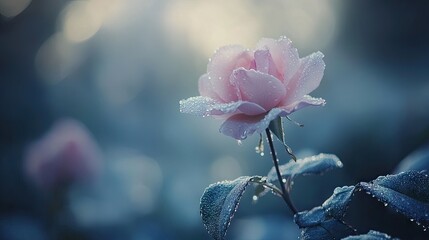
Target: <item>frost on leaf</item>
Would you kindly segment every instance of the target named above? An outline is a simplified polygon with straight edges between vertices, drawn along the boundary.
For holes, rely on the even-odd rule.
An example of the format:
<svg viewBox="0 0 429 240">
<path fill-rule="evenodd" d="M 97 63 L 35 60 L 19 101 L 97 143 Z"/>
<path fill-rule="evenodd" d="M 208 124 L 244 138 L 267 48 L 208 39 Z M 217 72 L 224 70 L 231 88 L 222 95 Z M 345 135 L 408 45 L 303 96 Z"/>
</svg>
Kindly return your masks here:
<svg viewBox="0 0 429 240">
<path fill-rule="evenodd" d="M 322 153 L 317 155 L 300 159 L 296 161 L 291 161 L 286 164 L 280 166 L 280 171 L 283 178 L 293 178 L 294 176 L 305 175 L 318 175 L 322 174 L 327 171 L 332 170 L 336 168 L 340 168 L 343 166 L 342 162 L 338 158 L 338 157 L 332 154 L 326 154 Z M 267 178 L 267 182 L 273 182 L 277 180 L 276 169 L 273 167 L 268 174 Z"/>
<path fill-rule="evenodd" d="M 425 172 L 412 171 L 405 172 L 394 175 L 382 176 L 369 183 L 361 182 L 359 186 L 378 200 L 384 203 L 384 205 L 408 217 L 411 221 L 415 221 L 418 225 L 422 225 L 425 229 L 429 227 L 429 177 Z"/>
<path fill-rule="evenodd" d="M 329 215 L 326 210 L 322 207 L 316 207 L 309 211 L 300 212 L 296 214 L 294 219 L 296 223 L 302 230 L 300 239 L 307 240 L 317 240 L 340 239 L 355 234 L 355 230 L 340 219 L 336 219 Z"/>
<path fill-rule="evenodd" d="M 332 196 L 325 201 L 322 205 L 322 206 L 329 214 L 331 216 L 337 219 L 343 219 L 354 192 L 355 188 L 354 186 L 345 186 L 343 187 L 338 187 L 334 189 L 334 192 Z"/>
<path fill-rule="evenodd" d="M 200 205 L 200 211 L 203 222 L 210 236 L 216 240 L 224 239 L 228 228 L 233 217 L 238 207 L 241 198 L 249 183 L 255 178 L 260 178 L 256 177 L 243 176 L 231 181 L 224 181 L 212 184 L 205 190 L 201 198 Z"/>
<path fill-rule="evenodd" d="M 397 238 L 392 238 L 392 237 L 384 233 L 382 233 L 377 231 L 371 230 L 366 234 L 358 235 L 354 236 L 350 236 L 343 239 L 344 240 L 393 240 Z"/>
<path fill-rule="evenodd" d="M 302 230 L 301 235 L 301 239 L 314 239 L 318 240 L 333 239 L 339 239 L 356 234 L 355 230 L 344 222 L 343 219 L 349 203 L 355 189 L 354 185 L 334 189 L 334 194 L 321 205 L 323 206 L 316 207 L 309 211 L 298 212 L 294 217 L 295 222 Z"/>
</svg>

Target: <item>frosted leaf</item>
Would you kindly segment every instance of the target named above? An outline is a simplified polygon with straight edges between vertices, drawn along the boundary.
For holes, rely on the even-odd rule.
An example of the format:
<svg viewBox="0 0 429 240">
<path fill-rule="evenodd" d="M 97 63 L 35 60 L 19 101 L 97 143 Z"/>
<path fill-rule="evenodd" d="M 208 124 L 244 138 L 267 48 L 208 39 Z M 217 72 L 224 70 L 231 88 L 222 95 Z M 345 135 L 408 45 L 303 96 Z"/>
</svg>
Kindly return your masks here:
<svg viewBox="0 0 429 240">
<path fill-rule="evenodd" d="M 344 217 L 350 201 L 355 189 L 355 186 L 345 186 L 341 187 L 334 188 L 334 192 L 332 196 L 325 201 L 322 205 L 322 206 L 329 214 L 331 216 L 337 219 L 341 219 Z"/>
<path fill-rule="evenodd" d="M 414 171 L 408 171 L 410 172 L 405 172 L 395 175 L 382 176 L 369 183 L 360 182 L 359 186 L 378 200 L 384 203 L 386 207 L 388 207 L 404 215 L 413 221 L 414 221 L 425 228 L 429 227 L 429 178 L 426 173 Z"/>
<path fill-rule="evenodd" d="M 302 230 L 301 235 L 301 239 L 317 239 L 321 240 L 334 239 L 340 239 L 355 234 L 356 232 L 353 228 L 346 224 L 343 220 L 345 213 L 354 191 L 355 187 L 352 185 L 334 189 L 334 194 L 324 202 L 322 206 L 316 207 L 309 211 L 298 212 L 294 217 L 295 222 Z"/>
<path fill-rule="evenodd" d="M 322 153 L 317 155 L 300 159 L 296 161 L 291 161 L 286 164 L 280 166 L 280 171 L 283 178 L 292 178 L 298 175 L 318 175 L 322 174 L 327 171 L 332 170 L 336 168 L 340 168 L 343 166 L 342 162 L 338 158 L 338 157 L 332 154 L 326 154 Z M 272 182 L 277 180 L 276 170 L 273 167 L 268 174 L 267 179 L 268 182 Z"/>
<path fill-rule="evenodd" d="M 345 240 L 393 240 L 398 238 L 393 238 L 387 234 L 372 230 L 371 230 L 366 234 L 358 235 L 354 236 L 350 236 L 346 238 L 342 239 Z"/>
<path fill-rule="evenodd" d="M 259 179 L 260 177 L 256 177 L 243 176 L 231 181 L 224 181 L 212 184 L 205 190 L 201 198 L 200 205 L 200 211 L 203 223 L 205 226 L 209 234 L 213 239 L 218 240 L 224 239 L 228 228 L 233 217 L 238 207 L 241 198 L 249 183 L 254 179 Z"/>
<path fill-rule="evenodd" d="M 321 240 L 340 239 L 355 234 L 355 230 L 346 224 L 340 219 L 336 219 L 329 215 L 325 209 L 321 207 L 316 207 L 311 210 L 297 213 L 294 217 L 295 222 L 302 230 L 300 239 L 307 240 Z"/>
</svg>

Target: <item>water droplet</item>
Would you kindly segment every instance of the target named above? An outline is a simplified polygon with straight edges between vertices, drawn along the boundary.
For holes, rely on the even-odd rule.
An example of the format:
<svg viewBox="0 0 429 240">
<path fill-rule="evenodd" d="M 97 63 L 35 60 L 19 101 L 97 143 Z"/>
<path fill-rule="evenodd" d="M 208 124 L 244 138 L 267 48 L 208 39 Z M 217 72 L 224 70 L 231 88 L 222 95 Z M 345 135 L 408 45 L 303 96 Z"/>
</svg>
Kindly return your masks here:
<svg viewBox="0 0 429 240">
<path fill-rule="evenodd" d="M 258 153 L 262 156 L 264 156 L 264 146 L 263 141 L 262 134 L 260 134 L 260 138 L 258 142 L 258 144 L 255 148 L 256 153 Z"/>
<path fill-rule="evenodd" d="M 384 206 L 387 207 L 388 205 L 388 203 L 384 203 Z"/>
<path fill-rule="evenodd" d="M 415 219 L 410 219 L 411 222 L 415 221 L 413 220 Z"/>
<path fill-rule="evenodd" d="M 255 194 L 252 198 L 253 202 L 257 202 L 258 200 L 258 196 L 256 195 Z"/>
</svg>

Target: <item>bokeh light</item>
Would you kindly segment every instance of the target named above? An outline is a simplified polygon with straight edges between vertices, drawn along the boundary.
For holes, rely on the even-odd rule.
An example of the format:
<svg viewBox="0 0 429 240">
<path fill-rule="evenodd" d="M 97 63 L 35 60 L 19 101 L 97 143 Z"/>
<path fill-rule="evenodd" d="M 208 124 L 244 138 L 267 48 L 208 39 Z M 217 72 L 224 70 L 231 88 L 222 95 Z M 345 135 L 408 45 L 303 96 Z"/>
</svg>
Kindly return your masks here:
<svg viewBox="0 0 429 240">
<path fill-rule="evenodd" d="M 95 5 L 92 1 L 72 1 L 64 10 L 64 18 L 63 29 L 65 37 L 69 40 L 75 42 L 81 42 L 86 40 L 92 37 L 100 28 L 102 24 L 102 17 L 99 11 L 93 11 L 98 10 Z"/>
<path fill-rule="evenodd" d="M 169 34 L 174 35 L 171 37 L 182 39 L 206 56 L 210 56 L 212 52 L 220 46 L 231 44 L 239 44 L 252 48 L 263 33 L 275 36 L 280 32 L 296 41 L 296 47 L 321 49 L 328 45 L 335 35 L 337 25 L 336 4 L 331 1 L 325 1 L 315 4 L 311 1 L 273 1 L 267 4 L 261 2 L 244 0 L 234 1 L 191 1 L 176 1 L 168 5 L 165 12 L 165 25 Z"/>
<path fill-rule="evenodd" d="M 61 19 L 62 25 L 62 30 L 67 39 L 73 42 L 82 42 L 94 36 L 101 28 L 104 22 L 115 16 L 115 15 L 121 8 L 121 1 L 117 0 L 108 1 L 106 0 L 93 0 L 83 1 L 77 0 L 79 1 L 72 1 L 64 8 Z"/>
<path fill-rule="evenodd" d="M 5 17 L 10 18 L 14 17 L 18 15 L 22 12 L 28 7 L 31 2 L 31 0 L 12 0 L 14 1 L 8 0 L 0 0 L 0 14 L 4 16 Z"/>
<path fill-rule="evenodd" d="M 168 33 L 181 37 L 190 42 L 190 46 L 195 46 L 196 50 L 200 50 L 203 54 L 208 55 L 220 46 L 238 42 L 245 45 L 253 44 L 252 40 L 257 39 L 262 29 L 261 24 L 252 12 L 251 4 L 247 1 L 222 1 L 222 3 L 213 1 L 176 1 L 167 6 L 165 21 Z"/>
<path fill-rule="evenodd" d="M 73 44 L 65 38 L 63 34 L 59 33 L 56 33 L 46 40 L 40 48 L 37 53 L 35 60 L 35 66 L 37 71 L 41 77 L 45 82 L 50 84 L 59 82 L 64 79 L 72 73 L 77 68 L 79 64 L 81 59 L 81 55 L 79 53 L 80 49 Z"/>
</svg>

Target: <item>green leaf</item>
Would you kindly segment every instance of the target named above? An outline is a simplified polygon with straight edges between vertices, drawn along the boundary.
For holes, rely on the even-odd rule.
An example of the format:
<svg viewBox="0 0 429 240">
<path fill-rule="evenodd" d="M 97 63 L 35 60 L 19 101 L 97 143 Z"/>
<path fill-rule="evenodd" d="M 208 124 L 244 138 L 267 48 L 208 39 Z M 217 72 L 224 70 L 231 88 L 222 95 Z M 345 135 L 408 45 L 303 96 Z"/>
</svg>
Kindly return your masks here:
<svg viewBox="0 0 429 240">
<path fill-rule="evenodd" d="M 228 228 L 233 217 L 238 207 L 241 198 L 250 181 L 261 179 L 261 177 L 255 176 L 252 177 L 248 176 L 243 176 L 231 181 L 224 181 L 212 184 L 207 188 L 205 190 L 201 198 L 200 205 L 200 211 L 203 223 L 211 237 L 216 240 L 220 240 L 224 239 Z"/>
<path fill-rule="evenodd" d="M 332 154 L 326 154 L 322 153 L 317 155 L 300 159 L 296 161 L 290 161 L 286 164 L 280 166 L 280 171 L 283 179 L 292 178 L 301 175 L 318 175 L 322 174 L 327 171 L 332 170 L 336 168 L 340 168 L 343 166 L 342 162 L 338 158 L 338 157 Z M 273 182 L 278 181 L 275 168 L 273 167 L 268 174 L 267 178 L 267 182 Z"/>
</svg>

